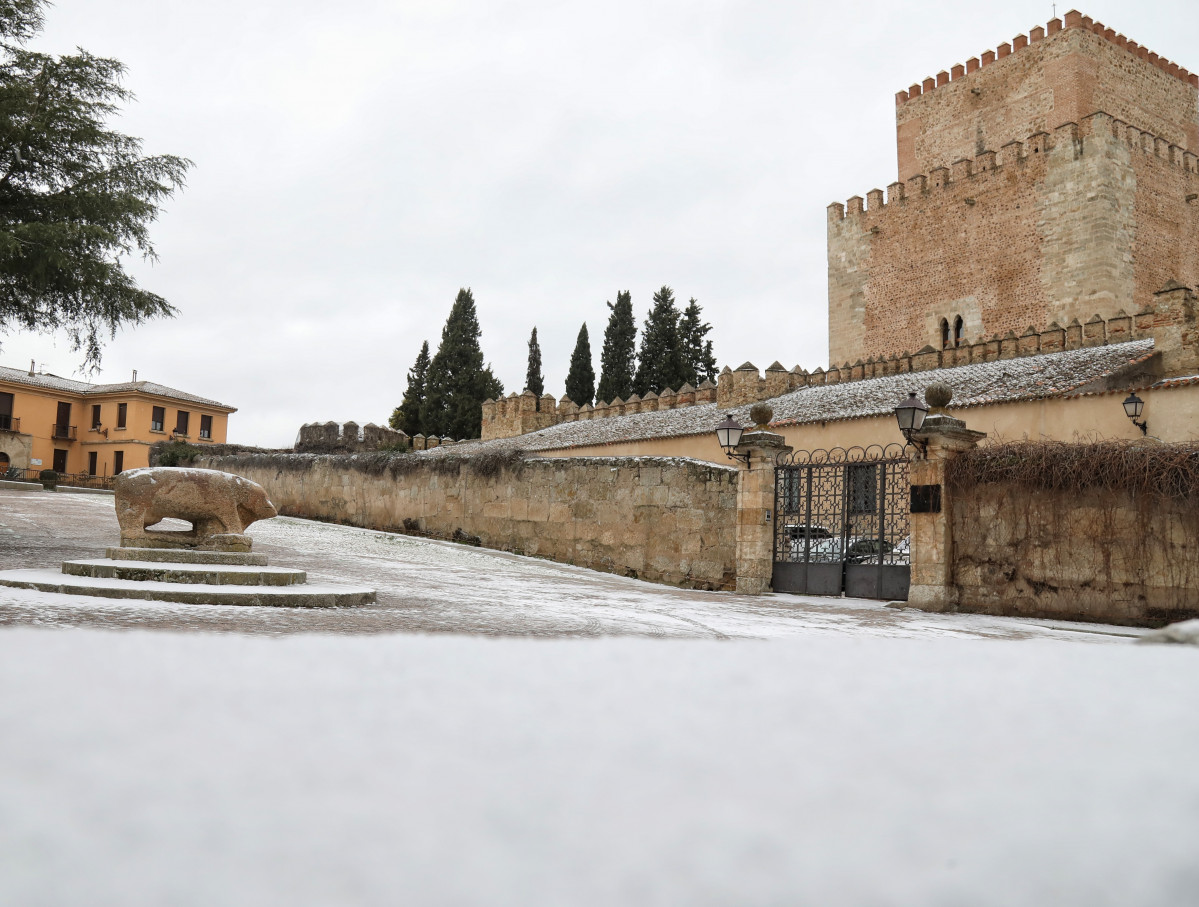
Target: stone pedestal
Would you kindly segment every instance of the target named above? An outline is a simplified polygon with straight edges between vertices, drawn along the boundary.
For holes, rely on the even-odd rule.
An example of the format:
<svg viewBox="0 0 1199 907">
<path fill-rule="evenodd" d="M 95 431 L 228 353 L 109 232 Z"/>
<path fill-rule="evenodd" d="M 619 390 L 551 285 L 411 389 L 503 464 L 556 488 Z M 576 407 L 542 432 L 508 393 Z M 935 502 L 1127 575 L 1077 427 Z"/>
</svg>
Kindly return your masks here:
<svg viewBox="0 0 1199 907">
<path fill-rule="evenodd" d="M 968 430 L 963 421 L 944 414 L 935 413 L 927 417 L 921 430 L 913 435 L 913 440 L 927 445 L 925 454 L 911 464 L 910 479 L 913 490 L 913 504 L 919 499 L 928 511 L 910 513 L 911 583 L 907 606 L 934 612 L 955 611 L 957 601 L 953 575 L 952 494 L 945 485 L 946 464 L 961 451 L 973 449 L 986 433 Z"/>
<path fill-rule="evenodd" d="M 736 591 L 740 593 L 761 594 L 770 591 L 773 566 L 775 483 L 775 461 L 777 456 L 792 449 L 781 435 L 765 431 L 754 431 L 743 434 L 737 453 L 749 455 L 749 463 L 738 476 L 736 554 Z"/>
</svg>

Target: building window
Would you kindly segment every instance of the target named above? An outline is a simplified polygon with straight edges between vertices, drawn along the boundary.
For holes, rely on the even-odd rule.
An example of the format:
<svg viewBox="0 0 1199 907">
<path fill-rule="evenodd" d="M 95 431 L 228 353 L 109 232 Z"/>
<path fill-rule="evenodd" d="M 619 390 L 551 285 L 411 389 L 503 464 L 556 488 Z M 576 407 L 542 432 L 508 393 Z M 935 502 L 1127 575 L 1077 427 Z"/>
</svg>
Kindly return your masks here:
<svg viewBox="0 0 1199 907">
<path fill-rule="evenodd" d="M 88 455 L 88 474 L 94 477 L 97 473 L 98 463 L 98 451 L 91 451 Z"/>
<path fill-rule="evenodd" d="M 212 415 L 201 415 L 200 420 L 200 426 L 199 437 L 203 439 L 211 439 L 212 435 Z"/>
<path fill-rule="evenodd" d="M 12 416 L 13 410 L 14 395 L 10 393 L 0 393 L 0 430 L 8 431 L 13 429 L 13 420 Z"/>
<path fill-rule="evenodd" d="M 126 428 L 127 410 L 127 403 L 119 403 L 118 406 L 117 423 L 116 427 L 120 429 Z"/>
<path fill-rule="evenodd" d="M 92 406 L 92 414 L 91 427 L 94 429 L 99 429 L 101 425 L 101 405 L 97 404 Z"/>
<path fill-rule="evenodd" d="M 948 349 L 950 345 L 950 328 L 947 319 L 943 318 L 940 321 L 941 349 Z"/>
<path fill-rule="evenodd" d="M 114 475 L 121 473 L 123 470 L 123 451 L 119 450 L 114 452 L 113 469 Z"/>
<path fill-rule="evenodd" d="M 161 432 L 164 431 L 165 413 L 165 407 L 152 407 L 151 431 Z"/>
<path fill-rule="evenodd" d="M 189 413 L 186 411 L 177 411 L 177 423 L 174 431 L 178 434 L 187 435 L 188 433 L 189 421 Z"/>
<path fill-rule="evenodd" d="M 954 331 L 953 344 L 955 348 L 960 346 L 964 338 L 964 323 L 963 319 L 960 315 L 955 318 L 954 325 Z"/>
</svg>

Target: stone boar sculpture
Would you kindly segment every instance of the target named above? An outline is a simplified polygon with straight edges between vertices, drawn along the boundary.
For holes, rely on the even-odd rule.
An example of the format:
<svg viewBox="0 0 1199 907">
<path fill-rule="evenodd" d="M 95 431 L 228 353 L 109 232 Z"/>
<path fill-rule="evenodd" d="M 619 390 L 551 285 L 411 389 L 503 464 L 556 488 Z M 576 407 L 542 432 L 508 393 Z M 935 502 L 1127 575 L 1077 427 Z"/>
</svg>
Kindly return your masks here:
<svg viewBox="0 0 1199 907">
<path fill-rule="evenodd" d="M 251 551 L 251 541 L 244 531 L 252 522 L 277 516 L 277 511 L 260 485 L 242 477 L 213 470 L 169 467 L 135 469 L 114 478 L 115 507 L 120 529 L 122 547 L 145 548 L 182 548 L 225 551 Z M 164 518 L 175 518 L 191 522 L 192 531 L 145 530 Z"/>
</svg>

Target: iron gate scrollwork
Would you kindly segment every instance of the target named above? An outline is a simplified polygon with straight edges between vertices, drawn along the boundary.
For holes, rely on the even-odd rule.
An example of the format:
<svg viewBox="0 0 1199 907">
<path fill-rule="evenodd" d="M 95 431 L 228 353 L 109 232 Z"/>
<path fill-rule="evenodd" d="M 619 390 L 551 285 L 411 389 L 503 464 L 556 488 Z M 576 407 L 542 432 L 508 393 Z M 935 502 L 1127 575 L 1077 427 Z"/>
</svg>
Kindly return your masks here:
<svg viewBox="0 0 1199 907">
<path fill-rule="evenodd" d="M 793 452 L 781 455 L 776 462 L 774 558 L 772 587 L 776 591 L 899 600 L 906 599 L 910 583 L 909 476 L 910 450 L 901 444 Z"/>
</svg>

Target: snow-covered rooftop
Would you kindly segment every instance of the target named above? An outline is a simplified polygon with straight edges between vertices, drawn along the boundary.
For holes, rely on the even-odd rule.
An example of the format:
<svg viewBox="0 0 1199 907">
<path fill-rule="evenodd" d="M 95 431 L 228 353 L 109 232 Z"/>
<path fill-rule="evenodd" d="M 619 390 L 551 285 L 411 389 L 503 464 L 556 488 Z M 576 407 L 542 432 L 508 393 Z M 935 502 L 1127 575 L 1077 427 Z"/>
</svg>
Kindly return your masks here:
<svg viewBox="0 0 1199 907">
<path fill-rule="evenodd" d="M 235 408 L 223 403 L 149 381 L 134 381 L 110 384 L 93 384 L 49 374 L 30 374 L 25 370 L 0 366 L 0 380 L 47 390 L 67 392 L 86 396 L 117 393 L 136 392 L 235 411 Z"/>
<path fill-rule="evenodd" d="M 913 391 L 919 392 L 935 381 L 945 381 L 955 393 L 950 408 L 955 408 L 1067 395 L 1125 367 L 1146 360 L 1154 351 L 1152 338 L 1116 344 L 890 376 L 829 385 L 818 385 L 801 388 L 768 401 L 774 410 L 774 426 L 855 419 L 890 414 L 897 402 Z M 527 450 L 548 450 L 709 433 L 725 410 L 710 402 L 667 411 L 641 413 L 564 423 L 516 437 L 471 443 L 471 452 L 517 447 Z M 741 422 L 748 421 L 750 404 L 727 409 Z"/>
</svg>

